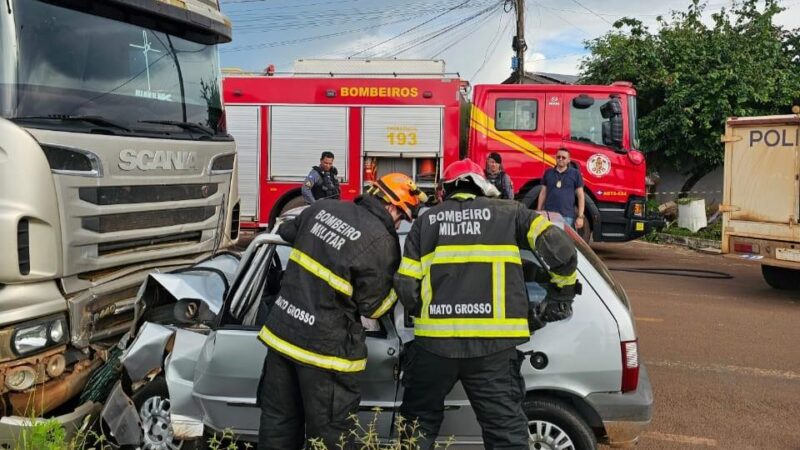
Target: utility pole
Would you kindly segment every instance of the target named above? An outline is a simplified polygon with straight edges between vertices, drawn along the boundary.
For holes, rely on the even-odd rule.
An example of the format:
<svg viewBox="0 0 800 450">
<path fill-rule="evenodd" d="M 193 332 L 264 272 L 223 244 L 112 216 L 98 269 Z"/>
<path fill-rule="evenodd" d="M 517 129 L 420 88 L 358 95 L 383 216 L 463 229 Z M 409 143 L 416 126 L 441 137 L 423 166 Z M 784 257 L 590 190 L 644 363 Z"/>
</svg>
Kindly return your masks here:
<svg viewBox="0 0 800 450">
<path fill-rule="evenodd" d="M 513 39 L 512 44 L 512 48 L 516 53 L 516 63 L 517 83 L 522 85 L 525 72 L 524 69 L 524 59 L 527 48 L 524 37 L 524 30 L 525 26 L 524 17 L 524 4 L 525 0 L 514 0 L 515 9 L 517 18 L 516 27 L 516 35 Z"/>
</svg>

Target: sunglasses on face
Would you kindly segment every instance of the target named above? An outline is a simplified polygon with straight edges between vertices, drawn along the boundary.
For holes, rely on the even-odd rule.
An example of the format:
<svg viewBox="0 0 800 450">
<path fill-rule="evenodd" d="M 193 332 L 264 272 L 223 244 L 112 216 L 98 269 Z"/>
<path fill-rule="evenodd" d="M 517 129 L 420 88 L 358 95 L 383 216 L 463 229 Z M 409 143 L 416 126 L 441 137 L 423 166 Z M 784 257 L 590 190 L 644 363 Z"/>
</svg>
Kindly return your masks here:
<svg viewBox="0 0 800 450">
<path fill-rule="evenodd" d="M 561 160 L 565 160 L 569 158 L 567 156 L 559 155 L 555 157 L 557 158 L 555 159 Z"/>
</svg>

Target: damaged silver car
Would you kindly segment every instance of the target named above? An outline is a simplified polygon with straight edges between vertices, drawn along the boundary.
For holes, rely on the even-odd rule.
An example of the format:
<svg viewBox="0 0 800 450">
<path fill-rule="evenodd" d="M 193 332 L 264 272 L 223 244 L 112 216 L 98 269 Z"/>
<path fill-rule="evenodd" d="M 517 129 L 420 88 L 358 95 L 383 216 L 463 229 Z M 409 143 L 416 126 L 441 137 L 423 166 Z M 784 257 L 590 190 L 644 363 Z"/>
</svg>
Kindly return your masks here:
<svg viewBox="0 0 800 450">
<path fill-rule="evenodd" d="M 275 234 L 257 235 L 240 259 L 225 254 L 179 274 L 153 274 L 141 288 L 136 321 L 128 339 L 123 340 L 122 373 L 102 412 L 104 431 L 120 445 L 140 446 L 145 449 L 183 449 L 199 447 L 209 434 L 231 429 L 240 440 L 257 441 L 260 410 L 255 401 L 266 348 L 256 337 L 267 311 L 279 291 L 281 277 L 291 249 Z M 517 348 L 528 356 L 522 370 L 529 394 L 524 407 L 530 423 L 530 449 L 593 449 L 600 443 L 617 446 L 633 445 L 650 422 L 653 397 L 645 366 L 640 365 L 632 312 L 625 293 L 600 260 L 575 232 L 567 228 L 579 249 L 578 275 L 584 291 L 574 301 L 574 315 L 568 320 L 549 324 L 536 332 L 535 338 Z M 367 332 L 368 360 L 366 370 L 360 374 L 362 424 L 374 420 L 374 407 L 382 408 L 375 425 L 381 438 L 390 439 L 403 392 L 400 369 L 405 347 L 413 338 L 413 322 L 398 302 L 392 313 L 383 317 Z M 480 428 L 463 389 L 458 383 L 449 395 L 439 438 L 456 440 L 454 448 L 482 448 Z M 530 301 L 543 300 L 545 264 L 532 252 L 522 252 Z"/>
</svg>

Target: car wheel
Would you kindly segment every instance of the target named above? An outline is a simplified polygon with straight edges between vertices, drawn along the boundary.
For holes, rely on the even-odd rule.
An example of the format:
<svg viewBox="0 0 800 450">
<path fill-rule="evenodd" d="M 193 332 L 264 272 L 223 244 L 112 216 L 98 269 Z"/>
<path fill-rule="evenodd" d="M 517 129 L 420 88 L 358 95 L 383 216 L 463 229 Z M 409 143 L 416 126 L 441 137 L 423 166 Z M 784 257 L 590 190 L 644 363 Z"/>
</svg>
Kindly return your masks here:
<svg viewBox="0 0 800 450">
<path fill-rule="evenodd" d="M 762 265 L 762 274 L 765 281 L 773 288 L 781 290 L 800 290 L 800 271 L 786 268 L 766 265 Z"/>
<path fill-rule="evenodd" d="M 597 448 L 596 438 L 591 429 L 573 407 L 563 401 L 552 399 L 535 399 L 527 401 L 524 405 L 525 412 L 528 418 L 530 450 L 592 450 Z"/>
<path fill-rule="evenodd" d="M 201 448 L 202 439 L 194 440 L 180 440 L 175 438 L 171 420 L 171 405 L 165 377 L 157 377 L 133 394 L 132 399 L 138 413 L 142 428 L 143 436 L 142 450 L 197 450 Z"/>
</svg>

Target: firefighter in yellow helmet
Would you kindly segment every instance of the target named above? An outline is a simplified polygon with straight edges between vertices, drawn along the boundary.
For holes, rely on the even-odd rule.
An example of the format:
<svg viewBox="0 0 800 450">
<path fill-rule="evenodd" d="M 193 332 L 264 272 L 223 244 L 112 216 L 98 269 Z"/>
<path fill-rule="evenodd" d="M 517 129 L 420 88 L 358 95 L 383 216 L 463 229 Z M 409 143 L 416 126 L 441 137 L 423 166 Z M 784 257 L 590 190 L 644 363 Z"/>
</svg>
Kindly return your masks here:
<svg viewBox="0 0 800 450">
<path fill-rule="evenodd" d="M 307 439 L 320 438 L 329 449 L 338 448 L 340 434 L 347 436 L 351 425 L 347 417 L 357 412 L 360 396 L 355 374 L 364 370 L 367 357 L 362 317 L 377 319 L 391 309 L 397 298 L 392 288 L 392 276 L 400 263 L 400 250 L 396 229 L 402 220 L 412 220 L 414 210 L 425 198 L 407 175 L 390 173 L 376 181 L 366 194 L 351 202 L 324 200 L 313 203 L 295 219 L 280 226 L 278 234 L 293 246 L 282 281 L 280 292 L 266 317 L 258 338 L 269 347 L 263 370 L 259 398 L 262 411 L 258 449 L 297 450 L 307 446 Z"/>
<path fill-rule="evenodd" d="M 414 342 L 406 349 L 403 382 L 405 388 L 401 412 L 409 424 L 418 421 L 419 430 L 424 436 L 419 447 L 426 450 L 433 445 L 443 418 L 445 398 L 457 381 L 461 381 L 482 428 L 484 446 L 488 449 L 529 449 L 527 421 L 522 406 L 526 390 L 519 370 L 523 357 L 515 347 L 529 340 L 531 331 L 546 322 L 569 318 L 575 293 L 577 256 L 574 244 L 565 233 L 542 216 L 512 200 L 491 199 L 500 193 L 484 176 L 480 166 L 467 159 L 449 165 L 444 174 L 444 201 L 421 214 L 414 223 L 406 240 L 403 258 L 395 280 L 395 288 L 404 307 L 414 315 Z M 530 249 L 538 253 L 549 266 L 552 287 L 540 307 L 532 311 L 529 305 L 519 249 Z"/>
</svg>

